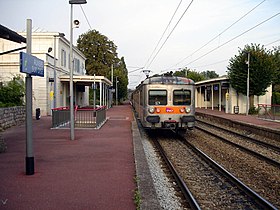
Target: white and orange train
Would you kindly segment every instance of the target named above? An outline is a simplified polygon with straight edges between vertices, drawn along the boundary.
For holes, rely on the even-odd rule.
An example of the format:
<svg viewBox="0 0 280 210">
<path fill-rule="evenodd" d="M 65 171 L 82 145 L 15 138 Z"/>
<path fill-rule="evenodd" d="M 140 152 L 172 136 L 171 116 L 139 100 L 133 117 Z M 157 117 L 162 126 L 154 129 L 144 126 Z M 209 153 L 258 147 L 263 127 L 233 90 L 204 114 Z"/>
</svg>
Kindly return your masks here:
<svg viewBox="0 0 280 210">
<path fill-rule="evenodd" d="M 140 121 L 143 127 L 149 129 L 171 129 L 177 132 L 184 131 L 188 129 L 193 129 L 195 122 L 195 101 L 194 82 L 190 79 L 182 77 L 177 77 L 175 76 L 171 77 L 161 76 L 156 77 L 151 77 L 144 80 L 136 89 L 132 94 L 131 99 L 132 106 L 134 107 L 137 117 Z"/>
</svg>

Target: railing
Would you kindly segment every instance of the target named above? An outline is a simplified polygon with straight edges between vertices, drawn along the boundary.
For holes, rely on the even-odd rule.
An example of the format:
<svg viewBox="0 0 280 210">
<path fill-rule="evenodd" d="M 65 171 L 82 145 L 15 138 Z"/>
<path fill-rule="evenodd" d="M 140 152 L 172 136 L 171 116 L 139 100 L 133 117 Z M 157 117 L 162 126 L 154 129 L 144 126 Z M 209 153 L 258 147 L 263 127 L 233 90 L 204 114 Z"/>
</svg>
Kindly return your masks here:
<svg viewBox="0 0 280 210">
<path fill-rule="evenodd" d="M 56 108 L 52 109 L 52 128 L 61 127 L 67 127 L 70 121 L 70 112 L 69 107 L 58 107 L 60 108 Z"/>
<path fill-rule="evenodd" d="M 75 107 L 74 114 L 74 119 L 75 127 L 78 128 L 99 128 L 105 123 L 106 119 L 106 106 L 102 106 L 95 109 L 91 107 L 85 107 L 81 108 Z M 53 128 L 62 127 L 66 128 L 70 126 L 70 112 L 69 107 L 62 107 L 58 108 L 52 109 L 52 126 Z"/>
<path fill-rule="evenodd" d="M 106 119 L 106 106 L 102 106 L 95 109 L 90 107 L 87 107 L 75 109 L 75 127 L 84 128 L 98 128 L 103 124 L 105 123 Z"/>
<path fill-rule="evenodd" d="M 280 105 L 261 104 L 258 104 L 258 117 L 262 119 L 275 120 L 275 121 L 280 120 Z"/>
</svg>

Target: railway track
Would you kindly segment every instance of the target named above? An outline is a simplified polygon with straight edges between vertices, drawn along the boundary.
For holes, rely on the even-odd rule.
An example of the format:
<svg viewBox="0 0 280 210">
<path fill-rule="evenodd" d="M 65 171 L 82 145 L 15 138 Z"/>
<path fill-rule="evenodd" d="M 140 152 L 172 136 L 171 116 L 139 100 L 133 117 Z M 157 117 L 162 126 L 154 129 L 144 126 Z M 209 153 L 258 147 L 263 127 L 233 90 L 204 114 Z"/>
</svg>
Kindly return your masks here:
<svg viewBox="0 0 280 210">
<path fill-rule="evenodd" d="M 155 141 L 158 148 L 161 152 L 166 160 L 168 165 L 173 164 L 175 165 L 171 167 L 172 174 L 183 178 L 179 178 L 179 182 L 185 182 L 185 184 L 181 184 L 181 190 L 186 192 L 182 194 L 187 194 L 186 198 L 191 204 L 192 209 L 245 209 L 277 209 L 272 204 L 267 201 L 248 187 L 200 150 L 185 140 L 180 137 L 181 141 L 178 140 L 177 136 L 174 140 L 174 136 L 162 139 L 157 135 L 153 135 L 153 140 Z M 155 136 L 160 139 L 159 140 L 155 140 Z M 186 185 L 188 188 L 184 189 Z M 177 168 L 174 171 L 173 168 Z M 193 203 L 197 203 L 194 206 Z"/>
<path fill-rule="evenodd" d="M 197 126 L 196 124 L 196 129 L 198 129 L 209 135 L 213 136 L 219 140 L 231 145 L 249 154 L 254 156 L 260 160 L 266 162 L 279 168 L 280 168 L 280 149 L 278 146 L 267 143 L 251 137 L 223 128 L 203 121 L 197 120 L 199 122 Z"/>
</svg>

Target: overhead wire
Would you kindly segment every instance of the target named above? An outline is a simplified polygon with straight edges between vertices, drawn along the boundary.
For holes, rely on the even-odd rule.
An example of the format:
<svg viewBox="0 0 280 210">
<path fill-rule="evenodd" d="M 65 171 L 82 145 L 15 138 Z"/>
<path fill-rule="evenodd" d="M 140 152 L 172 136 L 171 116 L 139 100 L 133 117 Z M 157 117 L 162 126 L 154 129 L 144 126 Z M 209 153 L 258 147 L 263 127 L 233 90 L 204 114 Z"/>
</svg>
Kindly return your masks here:
<svg viewBox="0 0 280 210">
<path fill-rule="evenodd" d="M 196 69 L 194 68 L 198 68 L 210 66 L 225 62 L 229 60 L 230 59 L 227 59 L 219 61 L 209 64 L 207 64 L 199 66 L 192 67 L 192 68 Z"/>
<path fill-rule="evenodd" d="M 193 63 L 198 60 L 202 58 L 216 50 L 232 41 L 247 33 L 252 30 L 268 21 L 277 16 L 280 14 L 280 12 L 279 12 L 265 20 L 254 26 L 238 35 L 219 46 L 211 50 L 194 60 L 190 62 L 185 65 L 186 66 Z"/>
<path fill-rule="evenodd" d="M 155 47 L 147 61 L 145 65 L 146 66 L 149 62 L 151 58 L 155 52 L 159 45 L 166 32 L 170 25 L 172 21 L 180 6 L 182 2 L 182 0 L 180 0 L 180 1 L 175 10 L 170 20 L 161 36 Z"/>
<path fill-rule="evenodd" d="M 188 6 L 183 13 L 173 28 L 165 40 L 162 44 L 160 48 L 159 48 L 157 52 L 154 56 L 152 60 L 150 61 L 148 67 L 147 65 L 147 69 L 153 62 L 163 47 L 166 43 L 167 41 L 170 37 L 173 32 L 179 23 L 182 19 L 185 14 L 188 10 L 192 4 L 193 2 L 193 0 L 191 0 L 191 1 Z"/>
<path fill-rule="evenodd" d="M 138 68 L 134 70 L 127 72 L 130 73 L 131 73 L 144 69 L 144 67 L 139 67 L 141 68 Z"/>
<path fill-rule="evenodd" d="M 280 39 L 278 39 L 274 41 L 267 44 L 264 45 L 267 46 L 268 46 L 277 42 L 280 41 Z"/>
<path fill-rule="evenodd" d="M 180 61 L 174 65 L 168 68 L 168 69 L 178 65 L 184 61 L 188 58 L 194 55 L 194 54 L 202 49 L 208 45 L 223 34 L 224 33 L 227 31 L 237 23 L 240 21 L 253 11 L 267 0 L 264 0 L 258 4 L 242 16 L 237 20 L 234 22 L 220 33 L 203 45 L 188 56 L 184 58 Z"/>
<path fill-rule="evenodd" d="M 82 5 L 80 5 L 80 7 L 86 20 L 88 24 L 90 29 L 92 30 L 92 28 L 86 15 L 82 7 Z"/>
</svg>

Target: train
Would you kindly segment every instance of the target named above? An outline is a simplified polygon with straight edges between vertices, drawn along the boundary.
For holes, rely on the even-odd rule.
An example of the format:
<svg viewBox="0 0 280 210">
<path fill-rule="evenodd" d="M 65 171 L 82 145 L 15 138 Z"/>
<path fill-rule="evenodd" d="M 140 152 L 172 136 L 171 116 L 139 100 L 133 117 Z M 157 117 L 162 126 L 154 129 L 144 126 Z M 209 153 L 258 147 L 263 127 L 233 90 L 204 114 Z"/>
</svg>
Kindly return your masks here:
<svg viewBox="0 0 280 210">
<path fill-rule="evenodd" d="M 135 111 L 137 118 L 145 129 L 170 129 L 176 132 L 184 132 L 193 129 L 195 125 L 195 90 L 194 81 L 188 78 L 173 76 L 156 76 L 154 77 L 148 77 L 138 85 L 131 95 L 131 104 Z"/>
</svg>

